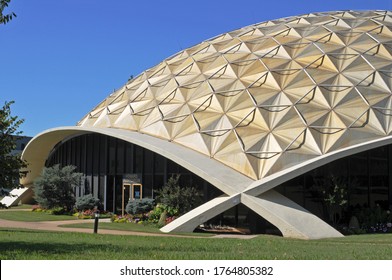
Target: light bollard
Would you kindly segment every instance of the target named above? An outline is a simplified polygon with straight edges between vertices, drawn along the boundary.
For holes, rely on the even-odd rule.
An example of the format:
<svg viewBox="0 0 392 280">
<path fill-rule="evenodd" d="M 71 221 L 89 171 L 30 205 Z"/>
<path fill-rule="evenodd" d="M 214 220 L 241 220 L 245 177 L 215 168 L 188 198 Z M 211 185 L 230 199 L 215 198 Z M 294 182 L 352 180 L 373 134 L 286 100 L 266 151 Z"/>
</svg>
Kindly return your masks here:
<svg viewBox="0 0 392 280">
<path fill-rule="evenodd" d="M 99 215 L 100 215 L 99 211 L 96 211 L 95 214 L 94 229 L 94 233 L 95 235 L 98 231 L 98 227 Z"/>
</svg>

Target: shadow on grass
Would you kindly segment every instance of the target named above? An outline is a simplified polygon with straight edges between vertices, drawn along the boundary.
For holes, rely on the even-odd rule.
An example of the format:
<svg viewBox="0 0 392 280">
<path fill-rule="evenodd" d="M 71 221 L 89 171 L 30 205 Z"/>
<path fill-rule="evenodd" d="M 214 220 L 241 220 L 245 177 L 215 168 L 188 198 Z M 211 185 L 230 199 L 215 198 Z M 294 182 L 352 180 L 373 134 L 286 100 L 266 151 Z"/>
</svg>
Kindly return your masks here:
<svg viewBox="0 0 392 280">
<path fill-rule="evenodd" d="M 192 238 L 189 244 L 184 243 L 185 246 L 178 246 L 174 239 L 169 237 L 161 238 L 153 238 L 142 236 L 116 236 L 115 240 L 113 236 L 88 234 L 49 232 L 51 233 L 41 231 L 17 229 L 1 229 L 0 254 L 0 259 L 5 260 L 42 259 L 41 260 L 63 259 L 82 260 L 105 260 L 110 259 L 114 260 L 129 259 L 162 259 L 171 258 L 180 259 L 192 251 L 199 251 L 200 249 L 192 245 Z"/>
</svg>

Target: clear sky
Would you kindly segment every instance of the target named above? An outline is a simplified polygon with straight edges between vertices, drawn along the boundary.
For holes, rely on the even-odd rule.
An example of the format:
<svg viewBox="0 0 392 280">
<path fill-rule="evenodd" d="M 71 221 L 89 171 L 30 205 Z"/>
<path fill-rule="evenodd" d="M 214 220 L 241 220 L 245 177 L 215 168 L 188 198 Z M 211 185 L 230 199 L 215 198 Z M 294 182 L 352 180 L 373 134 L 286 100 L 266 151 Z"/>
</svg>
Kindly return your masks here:
<svg viewBox="0 0 392 280">
<path fill-rule="evenodd" d="M 13 11 L 18 15 L 9 24 L 0 26 L 0 107 L 7 101 L 13 100 L 12 113 L 26 120 L 20 128 L 26 135 L 33 136 L 47 129 L 62 126 L 75 125 L 80 119 L 114 90 L 124 85 L 131 75 L 135 76 L 181 50 L 217 35 L 259 22 L 312 12 L 340 10 L 392 10 L 392 0 L 236 0 L 200 0 L 196 1 L 176 0 L 167 1 L 95 0 L 12 0 L 7 12 Z"/>
</svg>

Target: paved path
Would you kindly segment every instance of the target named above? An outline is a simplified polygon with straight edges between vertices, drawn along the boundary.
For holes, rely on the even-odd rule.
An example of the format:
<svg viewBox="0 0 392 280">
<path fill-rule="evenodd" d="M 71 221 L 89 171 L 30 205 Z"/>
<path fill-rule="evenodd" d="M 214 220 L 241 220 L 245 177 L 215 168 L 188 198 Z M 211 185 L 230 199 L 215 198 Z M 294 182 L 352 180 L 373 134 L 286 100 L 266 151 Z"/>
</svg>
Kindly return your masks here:
<svg viewBox="0 0 392 280">
<path fill-rule="evenodd" d="M 0 227 L 5 228 L 20 228 L 38 230 L 58 231 L 67 232 L 93 233 L 93 229 L 79 228 L 74 228 L 60 227 L 61 225 L 85 223 L 93 223 L 94 219 L 82 220 L 51 221 L 34 222 L 12 221 L 8 220 L 0 219 Z M 100 229 L 98 226 L 98 233 L 101 234 L 124 235 L 143 236 L 175 237 L 190 238 L 229 238 L 250 239 L 255 237 L 257 235 L 224 234 L 220 234 L 208 237 L 198 236 L 182 235 L 153 233 L 130 231 L 110 230 L 104 229 Z M 103 219 L 99 222 L 101 223 L 110 221 L 108 219 Z"/>
</svg>

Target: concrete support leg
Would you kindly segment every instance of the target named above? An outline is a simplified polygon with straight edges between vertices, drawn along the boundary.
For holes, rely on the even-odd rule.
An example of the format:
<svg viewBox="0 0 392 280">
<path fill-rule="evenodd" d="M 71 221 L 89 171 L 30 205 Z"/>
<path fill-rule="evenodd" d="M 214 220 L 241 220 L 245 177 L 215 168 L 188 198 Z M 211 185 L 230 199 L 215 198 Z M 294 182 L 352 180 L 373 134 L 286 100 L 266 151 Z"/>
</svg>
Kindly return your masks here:
<svg viewBox="0 0 392 280">
<path fill-rule="evenodd" d="M 196 227 L 205 222 L 240 203 L 240 193 L 232 196 L 223 196 L 213 199 L 202 205 L 185 214 L 162 228 L 161 227 L 161 231 L 166 233 L 171 232 L 192 232 Z"/>
<path fill-rule="evenodd" d="M 343 235 L 319 218 L 286 197 L 273 190 L 270 190 L 256 197 L 242 193 L 241 196 L 241 202 L 277 227 L 282 233 L 284 237 L 298 238 L 303 239 L 315 239 L 337 237 L 343 237 Z"/>
</svg>

